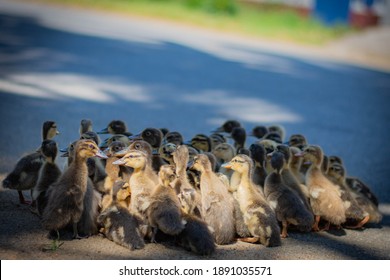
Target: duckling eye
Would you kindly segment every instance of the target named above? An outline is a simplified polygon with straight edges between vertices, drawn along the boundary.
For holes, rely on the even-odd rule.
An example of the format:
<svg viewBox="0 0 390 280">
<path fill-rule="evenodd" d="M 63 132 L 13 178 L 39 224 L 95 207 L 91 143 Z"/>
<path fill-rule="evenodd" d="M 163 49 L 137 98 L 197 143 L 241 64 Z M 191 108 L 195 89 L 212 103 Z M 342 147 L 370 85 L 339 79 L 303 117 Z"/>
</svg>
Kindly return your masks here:
<svg viewBox="0 0 390 280">
<path fill-rule="evenodd" d="M 141 145 L 140 144 L 136 144 L 135 147 L 136 149 L 140 149 L 141 147 Z"/>
<path fill-rule="evenodd" d="M 145 136 L 150 136 L 151 134 L 150 130 L 149 132 L 148 130 L 145 134 L 147 135 Z"/>
<path fill-rule="evenodd" d="M 88 145 L 90 149 L 93 149 L 95 147 L 91 144 Z"/>
</svg>

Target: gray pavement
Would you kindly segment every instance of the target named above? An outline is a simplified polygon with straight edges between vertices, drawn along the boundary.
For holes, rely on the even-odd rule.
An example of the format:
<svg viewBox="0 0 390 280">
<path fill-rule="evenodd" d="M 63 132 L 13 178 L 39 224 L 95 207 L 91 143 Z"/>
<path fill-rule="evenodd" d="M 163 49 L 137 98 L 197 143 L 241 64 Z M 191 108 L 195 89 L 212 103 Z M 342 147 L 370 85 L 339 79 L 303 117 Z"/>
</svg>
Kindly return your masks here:
<svg viewBox="0 0 390 280">
<path fill-rule="evenodd" d="M 0 0 L 0 111 L 2 121 L 0 125 L 0 173 L 4 174 L 10 171 L 18 158 L 23 154 L 36 148 L 40 143 L 40 128 L 43 121 L 50 119 L 57 121 L 61 134 L 57 139 L 61 148 L 77 138 L 79 122 L 83 117 L 93 120 L 95 131 L 104 128 L 111 119 L 124 119 L 132 132 L 138 132 L 146 127 L 164 127 L 182 132 L 187 140 L 198 133 L 208 133 L 227 119 L 239 119 L 248 130 L 259 124 L 284 124 L 288 136 L 295 133 L 305 134 L 310 143 L 321 145 L 328 155 L 340 155 L 344 160 L 349 174 L 359 177 L 369 185 L 379 197 L 384 218 L 382 225 L 361 231 L 345 231 L 306 235 L 294 234 L 279 248 L 257 250 L 251 245 L 234 245 L 220 248 L 215 259 L 263 258 L 284 259 L 390 259 L 390 242 L 388 238 L 390 221 L 390 195 L 387 188 L 390 177 L 390 148 L 387 142 L 389 135 L 390 74 L 385 66 L 354 58 L 358 39 L 345 39 L 322 48 L 303 47 L 263 41 L 148 20 L 66 8 L 15 2 Z M 1 207 L 0 224 L 0 250 L 17 258 L 71 258 L 75 243 L 69 242 L 66 253 L 53 256 L 42 255 L 37 248 L 46 238 L 38 223 L 25 225 L 37 220 L 25 208 L 17 206 L 16 194 L 3 190 L 0 194 Z M 88 245 L 95 244 L 103 254 L 96 255 L 86 246 L 85 253 L 92 258 L 128 258 L 121 248 L 110 256 L 110 252 L 100 247 L 108 241 L 97 237 L 86 240 Z M 168 255 L 156 255 L 154 249 L 160 245 L 150 244 L 148 251 L 134 253 L 133 258 L 197 258 L 189 253 L 166 250 Z M 32 252 L 23 251 L 18 245 L 29 231 L 37 236 Z M 19 228 L 8 229 L 13 226 L 12 215 L 20 215 Z M 388 39 L 387 32 L 377 32 L 380 43 Z M 344 49 L 351 41 L 349 55 L 342 55 Z M 375 52 L 384 60 L 388 59 L 388 53 Z M 248 250 L 244 253 L 238 250 L 241 246 Z M 247 144 L 253 142 L 254 138 L 249 138 Z"/>
</svg>

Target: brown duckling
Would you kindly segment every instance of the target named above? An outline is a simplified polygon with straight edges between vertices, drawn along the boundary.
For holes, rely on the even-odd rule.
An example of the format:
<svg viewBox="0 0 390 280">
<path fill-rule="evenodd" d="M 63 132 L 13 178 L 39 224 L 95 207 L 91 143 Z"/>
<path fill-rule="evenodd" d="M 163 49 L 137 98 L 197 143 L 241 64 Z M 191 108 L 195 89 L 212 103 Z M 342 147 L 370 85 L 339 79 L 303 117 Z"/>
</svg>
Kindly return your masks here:
<svg viewBox="0 0 390 280">
<path fill-rule="evenodd" d="M 169 164 L 173 164 L 173 152 L 176 150 L 177 146 L 176 144 L 168 142 L 168 143 L 163 144 L 159 149 L 159 153 L 161 157 L 165 162 Z"/>
<path fill-rule="evenodd" d="M 235 156 L 236 152 L 235 148 L 232 145 L 228 143 L 221 143 L 214 148 L 212 152 L 215 156 L 217 159 L 220 166 L 227 162 L 228 162 Z M 220 172 L 225 175 L 230 179 L 230 176 L 231 178 L 233 172 L 231 170 L 223 168 L 220 168 L 219 171 Z"/>
<path fill-rule="evenodd" d="M 32 190 L 37 183 L 39 171 L 44 162 L 44 158 L 39 148 L 38 150 L 32 153 L 26 155 L 19 159 L 14 168 L 5 178 L 2 183 L 4 188 L 14 189 L 18 191 L 19 198 L 20 204 L 30 204 L 30 202 L 25 200 L 22 191 L 25 190 Z M 47 121 L 43 123 L 42 130 L 42 141 L 51 139 L 59 133 L 57 129 L 57 124 L 52 121 Z"/>
<path fill-rule="evenodd" d="M 280 141 L 279 143 L 283 143 L 285 138 L 285 129 L 282 125 L 278 124 L 276 124 L 274 125 L 268 126 L 268 131 L 271 133 L 276 132 L 278 134 Z"/>
<path fill-rule="evenodd" d="M 227 120 L 224 124 L 212 132 L 218 133 L 223 132 L 231 134 L 230 133 L 232 132 L 233 128 L 237 127 L 241 127 L 241 123 L 239 121 L 235 120 Z"/>
<path fill-rule="evenodd" d="M 176 131 L 171 131 L 173 132 L 168 132 L 164 137 L 164 143 L 171 143 L 177 146 L 182 145 L 184 141 L 183 138 L 182 134 Z"/>
<path fill-rule="evenodd" d="M 97 219 L 98 223 L 103 227 L 100 230 L 108 239 L 118 244 L 131 250 L 144 248 L 145 244 L 139 229 L 141 222 L 137 216 L 130 213 L 127 207 L 123 206 L 122 202 L 127 192 L 127 187 L 123 188 L 124 184 L 116 185 L 113 189 L 113 196 L 111 204 L 103 210 Z"/>
<path fill-rule="evenodd" d="M 201 196 L 199 190 L 194 188 L 192 184 L 189 181 L 186 170 L 189 160 L 189 148 L 185 145 L 179 145 L 173 153 L 173 160 L 175 165 L 175 169 L 178 180 L 175 183 L 175 189 L 178 196 L 183 209 L 186 213 L 200 217 L 201 215 L 201 206 L 200 208 L 201 200 Z"/>
<path fill-rule="evenodd" d="M 106 139 L 101 143 L 100 143 L 99 147 L 103 150 L 108 148 L 111 143 L 117 141 L 123 142 L 126 146 L 129 146 L 131 143 L 131 141 L 128 136 L 121 134 L 116 134 Z"/>
<path fill-rule="evenodd" d="M 301 150 L 308 145 L 308 143 L 305 136 L 301 134 L 294 134 L 289 137 L 288 145 L 291 147 L 296 147 L 300 149 Z"/>
<path fill-rule="evenodd" d="M 55 162 L 58 150 L 57 143 L 52 140 L 43 140 L 41 147 L 41 151 L 45 159 L 44 163 L 40 169 L 38 179 L 36 184 L 33 190 L 33 201 L 36 201 L 36 209 L 39 215 L 43 215 L 42 214 L 47 202 L 46 192 L 50 185 L 57 181 L 61 175 L 61 171 Z"/>
<path fill-rule="evenodd" d="M 42 222 L 45 229 L 52 230 L 58 230 L 65 227 L 69 224 L 73 224 L 73 238 L 80 238 L 78 231 L 78 223 L 82 217 L 83 212 L 85 205 L 84 199 L 87 191 L 88 175 L 87 158 L 94 156 L 99 156 L 103 158 L 107 157 L 101 152 L 96 143 L 90 140 L 79 140 L 75 146 L 75 152 L 74 159 L 68 168 L 57 181 L 49 187 L 47 205 L 44 210 L 42 217 Z"/>
<path fill-rule="evenodd" d="M 327 176 L 340 188 L 341 196 L 344 203 L 346 214 L 347 221 L 343 226 L 348 228 L 357 229 L 362 228 L 370 219 L 368 212 L 363 209 L 359 204 L 353 195 L 349 187 L 347 186 L 345 178 L 346 178 L 345 170 L 344 166 L 335 162 L 330 165 Z"/>
<path fill-rule="evenodd" d="M 128 132 L 126 123 L 124 121 L 120 120 L 113 120 L 107 125 L 108 126 L 97 133 L 100 134 L 110 134 L 115 135 L 119 134 L 120 135 L 130 136 L 133 134 L 129 132 Z"/>
<path fill-rule="evenodd" d="M 268 139 L 263 139 L 255 143 L 262 145 L 264 148 L 266 152 L 266 154 L 269 154 L 276 150 L 278 143 L 272 140 Z M 270 158 L 267 157 L 265 158 L 264 167 L 266 171 L 268 175 L 269 174 L 274 171 L 273 170 L 273 169 L 270 162 Z"/>
<path fill-rule="evenodd" d="M 314 217 L 305 204 L 302 198 L 293 190 L 284 183 L 282 172 L 286 165 L 286 160 L 285 156 L 282 152 L 276 151 L 272 154 L 271 163 L 272 167 L 276 170 L 267 176 L 264 187 L 264 192 L 268 202 L 275 212 L 277 218 L 282 224 L 282 230 L 281 237 L 285 239 L 288 235 L 287 230 L 289 225 L 292 224 L 296 226 L 301 230 L 305 232 L 309 232 L 314 224 Z"/>
<path fill-rule="evenodd" d="M 177 178 L 174 166 L 172 165 L 163 165 L 158 173 L 159 177 L 159 183 L 152 192 L 150 199 L 150 204 L 147 210 L 147 215 L 149 223 L 153 230 L 153 234 L 150 242 L 154 242 L 157 230 L 161 230 L 163 233 L 174 236 L 179 234 L 184 228 L 185 222 L 182 217 L 181 204 L 174 189 L 174 182 Z"/>
<path fill-rule="evenodd" d="M 250 134 L 250 136 L 252 136 L 258 139 L 260 139 L 264 137 L 268 132 L 268 128 L 266 126 L 260 125 L 259 126 L 255 126 L 252 130 Z"/>
<path fill-rule="evenodd" d="M 190 145 L 198 151 L 201 152 L 210 152 L 211 150 L 211 141 L 209 137 L 207 135 L 203 134 L 197 134 L 191 139 L 190 144 Z"/>
<path fill-rule="evenodd" d="M 135 215 L 142 220 L 141 229 L 143 236 L 150 235 L 150 227 L 147 219 L 146 212 L 151 202 L 150 198 L 158 182 L 158 177 L 151 167 L 150 158 L 147 154 L 139 150 L 131 150 L 123 157 L 112 164 L 123 165 L 133 168 L 133 172 L 130 177 L 129 183 L 131 190 L 131 196 L 129 209 L 131 214 Z"/>
<path fill-rule="evenodd" d="M 321 171 L 321 167 L 323 159 L 323 150 L 318 146 L 314 145 L 310 145 L 303 149 L 303 153 L 304 159 L 310 162 L 311 164 L 306 174 L 305 180 L 310 196 L 310 201 L 315 218 L 315 223 L 313 227 L 313 231 L 319 231 L 318 224 L 321 218 L 328 221 L 328 226 L 325 228 L 328 229 L 330 223 L 338 226 L 342 224 L 346 221 L 345 210 L 344 204 L 341 198 L 341 194 L 339 188 L 332 183 Z"/>
<path fill-rule="evenodd" d="M 245 148 L 246 136 L 246 130 L 242 127 L 236 127 L 234 128 L 233 128 L 231 133 L 230 135 L 231 137 L 234 141 L 234 146 L 237 152 L 240 148 Z"/>
<path fill-rule="evenodd" d="M 265 246 L 270 247 L 281 245 L 280 231 L 275 214 L 260 191 L 259 188 L 254 185 L 252 180 L 253 164 L 252 160 L 247 155 L 236 155 L 229 163 L 225 164 L 225 168 L 230 168 L 240 175 L 239 185 L 233 187 L 235 188 L 235 197 L 240 205 L 240 209 L 243 215 L 245 223 L 253 239 L 251 242 L 259 242 Z"/>
<path fill-rule="evenodd" d="M 305 182 L 305 175 L 300 171 L 301 169 L 303 159 L 302 156 L 298 156 L 303 152 L 298 148 L 293 146 L 290 146 L 290 153 L 291 157 L 289 165 L 290 170 L 300 184 L 304 184 Z"/>
<path fill-rule="evenodd" d="M 212 229 L 212 233 L 217 244 L 227 244 L 233 242 L 235 234 L 234 207 L 232 199 L 227 190 L 224 184 L 211 169 L 211 164 L 207 156 L 202 154 L 195 157 L 191 167 L 201 173 L 200 183 L 201 197 L 201 214 L 203 219 Z"/>
</svg>

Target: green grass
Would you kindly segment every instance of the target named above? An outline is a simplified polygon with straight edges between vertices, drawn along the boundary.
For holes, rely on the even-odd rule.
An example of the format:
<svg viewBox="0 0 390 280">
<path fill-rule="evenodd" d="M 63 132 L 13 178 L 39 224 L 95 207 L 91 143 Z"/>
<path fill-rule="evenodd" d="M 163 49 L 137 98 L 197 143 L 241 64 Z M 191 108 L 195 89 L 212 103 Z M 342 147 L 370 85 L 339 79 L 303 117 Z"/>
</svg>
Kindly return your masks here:
<svg viewBox="0 0 390 280">
<path fill-rule="evenodd" d="M 319 45 L 333 40 L 353 31 L 350 27 L 344 26 L 327 27 L 311 18 L 305 18 L 299 15 L 294 11 L 282 8 L 278 6 L 257 6 L 249 5 L 233 0 L 37 0 L 42 2 L 63 4 L 85 8 L 89 8 L 124 14 L 155 18 L 172 21 L 184 24 L 208 28 L 223 32 L 237 33 L 241 35 L 306 44 Z"/>
</svg>

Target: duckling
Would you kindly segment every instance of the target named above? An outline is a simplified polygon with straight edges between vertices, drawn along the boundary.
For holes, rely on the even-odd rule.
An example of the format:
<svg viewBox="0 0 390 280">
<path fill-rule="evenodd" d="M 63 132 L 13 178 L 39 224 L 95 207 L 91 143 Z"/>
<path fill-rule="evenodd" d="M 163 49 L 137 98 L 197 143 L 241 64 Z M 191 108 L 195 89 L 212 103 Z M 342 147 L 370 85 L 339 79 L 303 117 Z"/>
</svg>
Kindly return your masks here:
<svg viewBox="0 0 390 280">
<path fill-rule="evenodd" d="M 282 140 L 282 139 L 279 133 L 275 131 L 271 131 L 269 132 L 265 135 L 264 135 L 262 139 L 267 140 L 265 139 L 271 140 L 279 144 L 284 142 Z"/>
<path fill-rule="evenodd" d="M 234 207 L 233 202 L 224 184 L 211 169 L 211 164 L 207 156 L 202 154 L 195 157 L 191 168 L 192 168 L 201 172 L 200 184 L 201 196 L 201 214 L 203 219 L 212 229 L 212 233 L 217 244 L 227 244 L 233 242 L 235 234 Z"/>
<path fill-rule="evenodd" d="M 163 137 L 165 137 L 167 133 L 169 133 L 170 132 L 168 128 L 160 128 L 160 130 L 163 134 Z"/>
<path fill-rule="evenodd" d="M 177 145 L 169 142 L 164 144 L 159 148 L 159 153 L 161 157 L 165 162 L 169 164 L 173 164 L 173 153 L 176 149 Z"/>
<path fill-rule="evenodd" d="M 346 179 L 346 184 L 354 191 L 364 196 L 368 199 L 377 207 L 378 207 L 379 203 L 378 199 L 374 193 L 372 191 L 368 185 L 358 178 L 354 177 L 351 177 L 347 176 Z"/>
<path fill-rule="evenodd" d="M 290 170 L 300 184 L 304 184 L 305 182 L 305 178 L 304 174 L 300 172 L 301 167 L 303 159 L 301 156 L 299 156 L 302 152 L 299 148 L 292 146 L 290 146 L 290 151 L 291 157 L 289 165 L 290 169 Z"/>
<path fill-rule="evenodd" d="M 178 196 L 181 204 L 186 213 L 200 217 L 201 215 L 201 209 L 200 205 L 201 201 L 201 196 L 199 191 L 193 187 L 193 186 L 189 181 L 186 171 L 189 160 L 189 148 L 185 145 L 179 145 L 173 153 L 173 159 L 175 166 L 176 175 L 178 179 L 175 183 L 175 189 Z"/>
<path fill-rule="evenodd" d="M 220 145 L 218 144 L 226 143 L 227 141 L 227 139 L 221 134 L 217 133 L 213 133 L 209 136 L 211 143 L 211 150 L 214 150 L 216 146 Z"/>
<path fill-rule="evenodd" d="M 309 211 L 312 212 L 309 200 L 309 193 L 306 186 L 302 184 L 300 184 L 296 178 L 292 173 L 290 169 L 290 160 L 292 156 L 292 153 L 287 145 L 278 145 L 276 149 L 277 149 L 277 151 L 283 154 L 286 163 L 283 167 L 281 171 L 281 173 L 282 179 L 285 185 L 294 191 L 295 191 L 304 204 L 305 208 Z"/>
<path fill-rule="evenodd" d="M 176 239 L 178 244 L 182 247 L 197 254 L 204 256 L 208 256 L 212 255 L 215 251 L 215 245 L 213 236 L 210 231 L 208 225 L 198 217 L 186 213 L 182 213 L 182 216 L 186 223 L 183 230 L 177 235 Z"/>
<path fill-rule="evenodd" d="M 230 135 L 234 141 L 234 146 L 237 152 L 240 148 L 245 148 L 246 134 L 246 132 L 244 128 L 240 127 L 234 127 Z"/>
<path fill-rule="evenodd" d="M 109 134 L 116 135 L 118 134 L 128 136 L 132 136 L 132 133 L 128 132 L 126 123 L 124 121 L 120 120 L 113 120 L 107 125 L 108 126 L 97 133 L 100 134 Z"/>
<path fill-rule="evenodd" d="M 251 133 L 250 136 L 252 136 L 258 139 L 260 139 L 264 137 L 268 132 L 268 128 L 266 126 L 260 125 L 258 126 L 256 126 L 253 128 Z"/>
<path fill-rule="evenodd" d="M 68 168 L 55 183 L 50 186 L 48 190 L 48 200 L 42 216 L 42 222 L 45 229 L 50 230 L 59 230 L 69 224 L 73 224 L 73 238 L 80 238 L 78 231 L 78 223 L 82 216 L 84 208 L 84 200 L 87 191 L 88 175 L 87 158 L 94 156 L 106 157 L 92 140 L 80 140 L 76 143 L 74 159 Z"/>
<path fill-rule="evenodd" d="M 129 146 L 131 143 L 131 141 L 128 136 L 121 134 L 115 134 L 108 138 L 103 141 L 99 146 L 102 150 L 107 149 L 112 142 L 118 141 L 122 142 L 127 146 Z"/>
<path fill-rule="evenodd" d="M 32 153 L 26 155 L 20 158 L 16 164 L 14 168 L 5 178 L 2 183 L 4 188 L 14 189 L 18 191 L 19 199 L 20 204 L 30 204 L 30 202 L 25 200 L 22 191 L 25 190 L 31 190 L 36 185 L 38 178 L 39 171 L 44 162 L 44 157 L 39 149 Z M 52 121 L 47 121 L 43 123 L 42 130 L 42 141 L 51 139 L 55 137 L 59 133 L 57 129 L 57 124 Z"/>
<path fill-rule="evenodd" d="M 209 137 L 207 135 L 203 134 L 197 134 L 191 139 L 190 143 L 193 148 L 200 152 L 210 152 L 211 150 L 211 141 Z"/>
<path fill-rule="evenodd" d="M 302 150 L 304 147 L 308 145 L 308 143 L 305 136 L 301 134 L 294 134 L 289 137 L 288 145 L 291 147 L 296 147 Z"/>
<path fill-rule="evenodd" d="M 40 169 L 38 178 L 37 183 L 34 187 L 33 192 L 33 201 L 36 201 L 36 209 L 39 215 L 43 215 L 42 214 L 47 202 L 46 192 L 50 185 L 57 181 L 61 175 L 61 171 L 55 162 L 58 150 L 56 141 L 51 140 L 45 140 L 42 142 L 41 149 L 42 153 L 45 159 L 44 163 Z"/>
<path fill-rule="evenodd" d="M 240 176 L 239 185 L 234 186 L 235 198 L 239 203 L 241 212 L 243 215 L 244 221 L 252 237 L 254 237 L 252 242 L 259 242 L 265 246 L 269 247 L 281 245 L 280 231 L 274 211 L 270 207 L 261 191 L 252 183 L 253 162 L 247 155 L 236 155 L 229 163 L 225 164 L 225 168 L 231 168 Z"/>
<path fill-rule="evenodd" d="M 264 192 L 268 202 L 275 212 L 277 218 L 282 224 L 282 230 L 281 237 L 285 239 L 288 235 L 287 231 L 289 224 L 293 224 L 303 231 L 308 232 L 310 231 L 314 222 L 314 216 L 308 209 L 301 197 L 293 190 L 288 187 L 284 182 L 282 172 L 286 165 L 286 160 L 285 155 L 281 152 L 276 151 L 272 154 L 271 165 L 276 170 L 267 176 L 264 187 Z"/>
<path fill-rule="evenodd" d="M 214 132 L 218 133 L 223 132 L 231 134 L 230 133 L 232 132 L 233 128 L 237 127 L 241 127 L 241 123 L 236 120 L 228 120 L 220 127 L 213 131 Z"/>
<path fill-rule="evenodd" d="M 276 150 L 278 143 L 272 140 L 268 139 L 263 139 L 255 143 L 262 145 L 264 148 L 266 152 L 266 154 L 269 154 Z M 266 159 L 264 163 L 264 167 L 268 175 L 269 174 L 273 172 L 273 169 L 270 163 L 270 158 L 266 157 Z"/>
<path fill-rule="evenodd" d="M 311 164 L 306 174 L 305 180 L 310 196 L 310 201 L 315 218 L 315 223 L 313 226 L 313 231 L 319 231 L 318 224 L 321 218 L 329 222 L 326 228 L 329 228 L 329 223 L 339 226 L 346 221 L 345 210 L 344 204 L 341 198 L 341 194 L 337 186 L 336 186 L 321 172 L 321 166 L 323 159 L 323 152 L 320 146 L 310 145 L 303 149 L 303 153 L 304 159 L 310 162 Z"/>
<path fill-rule="evenodd" d="M 175 131 L 171 131 L 173 132 L 168 132 L 164 137 L 164 143 L 171 143 L 176 145 L 177 146 L 182 145 L 184 140 L 183 141 L 183 137 L 179 132 Z"/>
<path fill-rule="evenodd" d="M 155 242 L 155 238 L 157 230 L 161 230 L 163 233 L 174 236 L 179 234 L 184 228 L 185 222 L 182 218 L 181 211 L 181 205 L 174 189 L 174 182 L 177 178 L 174 166 L 172 165 L 163 165 L 158 173 L 159 177 L 159 183 L 151 194 L 150 200 L 150 204 L 147 210 L 147 215 L 149 223 L 153 230 L 153 234 L 150 242 Z"/>
<path fill-rule="evenodd" d="M 212 170 L 214 172 L 218 172 L 219 168 L 220 167 L 216 157 L 213 153 L 209 152 L 205 152 L 202 154 L 204 154 L 208 157 L 211 164 Z"/>
<path fill-rule="evenodd" d="M 330 178 L 340 189 L 342 199 L 344 203 L 345 208 L 345 212 L 347 220 L 343 226 L 348 228 L 357 229 L 361 228 L 368 222 L 370 218 L 368 213 L 360 206 L 352 194 L 352 192 L 346 184 L 345 175 L 345 169 L 343 165 L 334 162 L 330 167 L 327 174 Z"/>
<path fill-rule="evenodd" d="M 224 163 L 228 162 L 234 157 L 236 153 L 235 149 L 231 144 L 227 143 L 221 143 L 214 148 L 212 152 L 214 154 L 218 161 L 219 165 L 223 165 Z M 224 168 L 220 168 L 219 171 L 220 172 L 225 175 L 230 179 L 232 175 L 233 172 L 231 170 Z"/>
<path fill-rule="evenodd" d="M 79 134 L 81 135 L 87 132 L 92 132 L 93 130 L 92 125 L 92 121 L 88 119 L 82 119 L 80 123 Z"/>
<path fill-rule="evenodd" d="M 328 157 L 329 163 L 329 165 L 332 165 L 336 163 L 342 165 L 343 165 L 343 159 L 342 161 L 341 157 L 333 155 Z"/>
<path fill-rule="evenodd" d="M 163 136 L 162 132 L 158 129 L 154 128 L 145 128 L 139 136 L 145 141 L 150 144 L 153 150 L 152 151 L 152 165 L 153 169 L 155 172 L 159 172 L 161 166 L 165 164 L 166 164 L 161 157 L 159 153 L 159 149 L 161 145 L 163 137 Z"/>
<path fill-rule="evenodd" d="M 283 143 L 285 138 L 285 129 L 282 125 L 278 124 L 273 125 L 269 126 L 268 127 L 268 131 L 272 133 L 272 132 L 276 132 L 279 136 L 280 140 L 280 143 Z"/>
<path fill-rule="evenodd" d="M 144 248 L 145 245 L 144 240 L 139 230 L 140 220 L 137 216 L 131 214 L 127 208 L 122 205 L 123 199 L 123 194 L 127 193 L 127 188 L 123 185 L 115 185 L 113 193 L 113 199 L 110 205 L 103 210 L 97 219 L 98 223 L 102 225 L 100 232 L 104 234 L 108 239 L 118 244 L 131 250 Z"/>
<path fill-rule="evenodd" d="M 264 187 L 264 184 L 267 173 L 264 166 L 266 158 L 266 153 L 265 149 L 262 145 L 256 143 L 252 144 L 249 149 L 251 153 L 251 157 L 254 163 L 255 167 L 252 178 L 253 181 L 256 186 Z"/>
<path fill-rule="evenodd" d="M 250 157 L 251 154 L 249 149 L 242 147 L 237 149 L 237 154 L 242 154 L 246 155 Z"/>
<path fill-rule="evenodd" d="M 146 216 L 146 212 L 151 202 L 150 198 L 158 182 L 158 177 L 151 167 L 150 158 L 147 154 L 139 150 L 131 150 L 123 157 L 112 163 L 114 164 L 127 166 L 134 169 L 129 181 L 129 183 L 131 190 L 131 195 L 129 209 L 131 214 L 135 215 L 141 219 L 140 229 L 143 236 L 147 236 L 151 234 L 149 224 Z"/>
<path fill-rule="evenodd" d="M 89 131 L 85 132 L 81 134 L 80 135 L 80 139 L 87 139 L 92 140 L 98 145 L 100 145 L 101 141 L 97 133 L 92 131 Z"/>
</svg>

